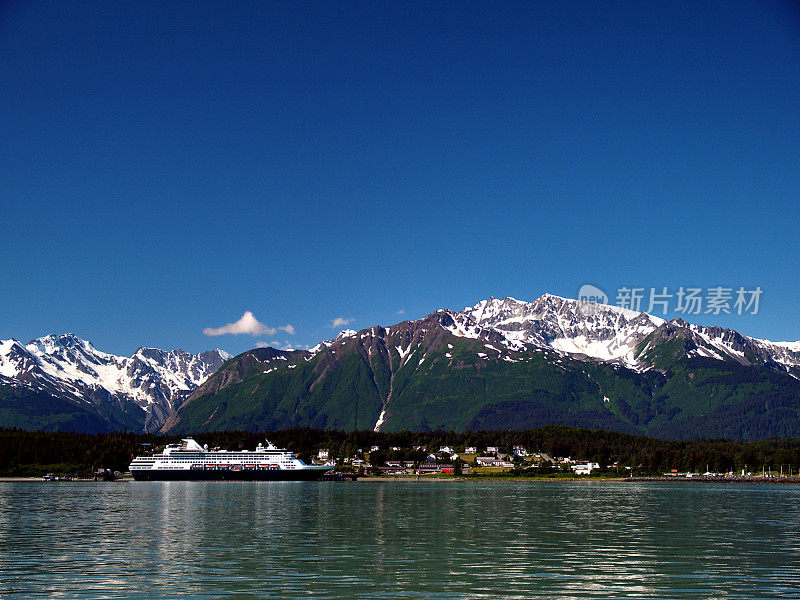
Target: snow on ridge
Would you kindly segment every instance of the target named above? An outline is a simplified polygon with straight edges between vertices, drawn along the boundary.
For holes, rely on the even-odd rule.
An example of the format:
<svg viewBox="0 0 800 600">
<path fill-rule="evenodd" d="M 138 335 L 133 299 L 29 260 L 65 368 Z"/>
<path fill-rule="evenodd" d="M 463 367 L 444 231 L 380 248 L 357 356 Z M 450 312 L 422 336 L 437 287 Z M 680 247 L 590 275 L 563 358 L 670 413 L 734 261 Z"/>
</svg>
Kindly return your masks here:
<svg viewBox="0 0 800 600">
<path fill-rule="evenodd" d="M 629 365 L 638 364 L 633 355 L 638 343 L 666 321 L 643 312 L 638 312 L 616 306 L 592 304 L 564 298 L 550 294 L 544 294 L 532 302 L 521 301 L 511 298 L 481 300 L 472 307 L 466 307 L 461 317 L 475 324 L 460 323 L 460 319 L 454 319 L 459 326 L 450 328 L 453 334 L 465 337 L 464 333 L 472 334 L 484 327 L 501 334 L 504 339 L 502 345 L 511 350 L 520 350 L 527 345 L 538 347 L 550 347 L 564 354 L 579 354 L 605 361 L 622 362 Z"/>
<path fill-rule="evenodd" d="M 800 352 L 800 341 L 782 341 L 774 342 L 767 340 L 762 339 L 750 338 L 754 341 L 774 346 L 782 347 L 794 352 Z"/>
<path fill-rule="evenodd" d="M 752 342 L 768 354 L 773 361 L 787 368 L 800 366 L 800 341 L 796 342 L 773 342 L 766 340 L 750 338 Z"/>
<path fill-rule="evenodd" d="M 744 352 L 735 349 L 728 343 L 723 340 L 723 334 L 712 338 L 707 332 L 706 328 L 702 326 L 691 324 L 688 328 L 709 345 L 727 355 L 742 360 L 745 358 Z M 719 355 L 718 359 L 722 360 L 724 358 Z"/>
<path fill-rule="evenodd" d="M 24 347 L 16 340 L 12 338 L 7 340 L 0 340 L 0 375 L 11 378 L 18 376 L 22 366 L 19 360 L 15 355 L 18 353 L 28 354 Z"/>
<path fill-rule="evenodd" d="M 99 351 L 89 342 L 71 334 L 50 334 L 33 340 L 24 346 L 17 343 L 20 350 L 30 361 L 26 372 L 36 369 L 30 376 L 45 380 L 58 389 L 68 389 L 71 394 L 82 397 L 87 388 L 102 388 L 112 394 L 121 394 L 131 399 L 145 411 L 149 404 L 170 402 L 174 395 L 190 391 L 206 380 L 212 373 L 214 363 L 207 362 L 211 356 L 193 355 L 180 350 L 167 351 L 151 348 L 140 348 L 130 357 L 123 357 Z M 0 369 L 3 374 L 11 374 L 10 361 L 0 361 Z M 217 350 L 217 354 L 222 361 L 227 353 Z M 2 349 L 13 348 L 14 344 L 3 343 Z M 21 376 L 16 371 L 12 376 Z"/>
<path fill-rule="evenodd" d="M 348 338 L 355 337 L 358 333 L 357 331 L 350 329 L 341 330 L 332 340 L 324 340 L 309 349 L 308 351 L 312 356 L 327 348 L 331 347 L 334 343 Z"/>
<path fill-rule="evenodd" d="M 800 352 L 800 341 L 784 341 L 774 342 L 766 339 L 750 338 L 754 342 L 762 347 L 775 348 L 791 352 Z"/>
<path fill-rule="evenodd" d="M 481 328 L 474 324 L 461 322 L 465 316 L 467 320 L 471 320 L 470 317 L 462 313 L 454 313 L 449 311 L 445 311 L 452 319 L 453 325 L 443 327 L 458 337 L 477 339 L 480 337 L 480 332 Z"/>
<path fill-rule="evenodd" d="M 638 319 L 643 316 L 651 321 L 657 328 L 664 324 L 666 320 L 643 311 L 638 311 L 615 305 L 597 303 L 563 298 L 549 294 L 544 294 L 542 298 L 548 297 L 556 299 L 562 302 L 561 308 L 568 305 L 573 311 L 577 311 L 584 315 L 589 316 L 606 313 L 614 313 L 623 317 L 629 321 Z"/>
<path fill-rule="evenodd" d="M 488 320 L 494 320 L 492 326 L 496 327 L 501 324 L 523 323 L 527 321 L 536 321 L 551 313 L 579 314 L 583 317 L 589 317 L 594 315 L 611 313 L 622 316 L 628 321 L 643 318 L 649 320 L 656 328 L 667 322 L 661 318 L 642 311 L 637 311 L 614 305 L 601 304 L 565 298 L 551 294 L 546 293 L 532 302 L 523 301 L 510 297 L 500 299 L 494 298 L 480 301 L 471 307 L 465 307 L 461 314 L 467 315 L 479 323 Z M 501 314 L 505 314 L 503 319 L 496 319 Z"/>
<path fill-rule="evenodd" d="M 628 320 L 635 320 L 643 315 L 658 327 L 664 324 L 666 320 L 643 311 L 637 311 L 615 305 L 611 305 L 595 303 L 590 303 L 602 310 L 613 312 L 623 316 Z M 567 302 L 582 304 L 586 304 L 576 300 L 571 300 Z"/>
<path fill-rule="evenodd" d="M 18 342 L 12 338 L 7 340 L 0 340 L 0 356 L 4 356 L 8 354 L 15 344 L 18 344 Z"/>
<path fill-rule="evenodd" d="M 649 367 L 634 357 L 638 345 L 655 330 L 666 324 L 666 320 L 643 311 L 636 311 L 615 305 L 590 303 L 546 293 L 531 302 L 524 301 L 511 297 L 483 299 L 459 312 L 443 309 L 436 310 L 436 314 L 447 314 L 453 322 L 443 327 L 456 337 L 480 339 L 492 332 L 501 335 L 492 342 L 497 351 L 521 351 L 527 347 L 552 349 L 562 354 L 576 354 L 606 362 L 614 362 L 639 370 Z M 703 327 L 687 325 L 703 340 L 704 349 L 697 350 L 695 354 L 719 359 L 728 356 L 743 362 L 745 357 L 738 344 L 708 335 Z M 785 366 L 800 366 L 800 342 L 776 342 L 747 338 L 761 347 L 764 355 Z M 404 362 L 408 350 L 397 349 Z M 314 353 L 323 347 L 323 343 L 310 350 Z"/>
</svg>

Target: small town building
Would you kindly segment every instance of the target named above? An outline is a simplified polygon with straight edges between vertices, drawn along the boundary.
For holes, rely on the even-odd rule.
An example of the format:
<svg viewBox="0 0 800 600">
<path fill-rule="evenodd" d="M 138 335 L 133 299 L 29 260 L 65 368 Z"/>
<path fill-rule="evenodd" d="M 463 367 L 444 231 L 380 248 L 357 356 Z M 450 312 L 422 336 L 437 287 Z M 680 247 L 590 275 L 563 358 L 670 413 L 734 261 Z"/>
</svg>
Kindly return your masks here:
<svg viewBox="0 0 800 600">
<path fill-rule="evenodd" d="M 586 475 L 590 474 L 593 470 L 601 468 L 598 463 L 586 462 L 571 464 L 571 468 L 575 474 L 580 475 Z"/>
<path fill-rule="evenodd" d="M 444 463 L 426 463 L 419 466 L 418 473 L 421 474 L 444 473 L 454 473 L 454 468 L 452 464 Z"/>
</svg>

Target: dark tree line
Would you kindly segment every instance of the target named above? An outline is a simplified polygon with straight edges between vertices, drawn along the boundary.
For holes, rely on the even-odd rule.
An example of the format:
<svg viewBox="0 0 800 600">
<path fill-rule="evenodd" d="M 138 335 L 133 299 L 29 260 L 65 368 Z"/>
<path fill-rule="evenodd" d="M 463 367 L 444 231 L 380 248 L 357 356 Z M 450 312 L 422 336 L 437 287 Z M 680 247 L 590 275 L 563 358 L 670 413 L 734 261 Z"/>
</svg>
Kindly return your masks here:
<svg viewBox="0 0 800 600">
<path fill-rule="evenodd" d="M 489 446 L 497 446 L 501 452 L 511 452 L 513 445 L 524 445 L 529 452 L 544 452 L 552 456 L 595 461 L 604 466 L 615 462 L 621 466 L 632 466 L 638 474 L 659 474 L 671 469 L 690 470 L 738 471 L 744 468 L 759 472 L 762 467 L 800 471 L 800 439 L 775 439 L 753 442 L 712 440 L 672 441 L 614 432 L 559 426 L 548 426 L 524 431 L 418 432 L 377 433 L 370 431 L 336 431 L 305 429 L 292 429 L 258 433 L 233 431 L 198 434 L 194 438 L 201 444 L 230 449 L 253 449 L 266 438 L 279 447 L 289 448 L 307 461 L 321 448 L 327 448 L 332 458 L 344 458 L 379 445 L 381 456 L 390 456 L 390 447 L 401 447 L 412 457 L 412 446 L 425 446 L 431 452 L 446 444 L 461 452 L 465 446 L 475 446 L 482 450 Z M 179 437 L 149 434 L 111 433 L 94 435 L 59 432 L 35 432 L 12 429 L 0 429 L 0 476 L 36 476 L 47 472 L 87 474 L 101 467 L 125 471 L 133 456 L 161 448 L 166 444 L 180 441 Z"/>
</svg>

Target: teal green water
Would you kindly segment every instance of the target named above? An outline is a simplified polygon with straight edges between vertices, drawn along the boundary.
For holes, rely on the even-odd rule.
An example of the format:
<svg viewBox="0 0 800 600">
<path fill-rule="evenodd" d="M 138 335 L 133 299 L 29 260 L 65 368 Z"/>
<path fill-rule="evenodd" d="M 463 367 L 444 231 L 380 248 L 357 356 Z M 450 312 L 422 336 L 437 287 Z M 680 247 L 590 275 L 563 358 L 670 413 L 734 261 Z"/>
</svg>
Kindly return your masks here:
<svg viewBox="0 0 800 600">
<path fill-rule="evenodd" d="M 171 483 L 16 483 L 0 482 L 0 597 L 27 598 L 607 598 L 800 598 L 800 487 L 786 485 L 571 483 L 354 482 Z"/>
</svg>

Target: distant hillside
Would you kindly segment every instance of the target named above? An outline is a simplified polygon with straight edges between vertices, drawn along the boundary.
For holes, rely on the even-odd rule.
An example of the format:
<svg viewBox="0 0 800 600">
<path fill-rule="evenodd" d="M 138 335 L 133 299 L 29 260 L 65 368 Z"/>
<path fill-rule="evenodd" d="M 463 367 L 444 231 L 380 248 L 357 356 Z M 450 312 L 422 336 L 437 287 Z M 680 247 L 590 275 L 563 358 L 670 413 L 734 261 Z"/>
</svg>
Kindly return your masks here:
<svg viewBox="0 0 800 600">
<path fill-rule="evenodd" d="M 530 304 L 510 299 L 484 301 L 461 312 L 438 311 L 419 320 L 349 332 L 310 351 L 251 350 L 228 362 L 191 395 L 163 429 L 172 433 L 224 430 L 262 430 L 301 427 L 354 430 L 523 429 L 554 424 L 594 428 L 672 438 L 723 437 L 737 439 L 800 436 L 800 345 L 753 340 L 733 331 L 661 319 L 615 307 L 591 305 L 547 295 Z"/>
</svg>

